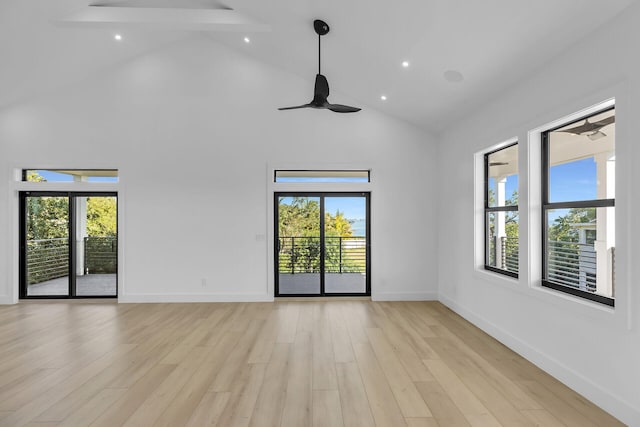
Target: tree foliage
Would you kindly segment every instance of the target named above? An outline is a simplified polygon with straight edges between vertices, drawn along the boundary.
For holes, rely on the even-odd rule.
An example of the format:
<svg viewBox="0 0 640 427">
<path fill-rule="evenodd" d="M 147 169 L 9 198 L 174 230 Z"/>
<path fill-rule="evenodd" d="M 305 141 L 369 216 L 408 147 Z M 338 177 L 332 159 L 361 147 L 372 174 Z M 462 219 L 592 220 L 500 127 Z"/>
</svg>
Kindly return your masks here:
<svg viewBox="0 0 640 427">
<path fill-rule="evenodd" d="M 571 208 L 567 214 L 556 218 L 553 223 L 549 228 L 548 239 L 552 241 L 575 242 L 579 242 L 579 234 L 578 229 L 571 224 L 588 223 L 595 221 L 596 217 L 596 208 Z"/>
<path fill-rule="evenodd" d="M 67 196 L 27 197 L 27 240 L 45 240 L 68 237 L 69 203 Z M 115 237 L 117 232 L 117 202 L 115 197 L 87 197 L 87 235 L 91 237 L 106 236 Z M 31 171 L 27 179 L 32 182 L 46 182 L 44 178 L 35 172 Z"/>
<path fill-rule="evenodd" d="M 290 203 L 280 203 L 278 212 L 279 226 L 279 233 L 280 237 L 320 237 L 320 206 L 318 201 L 311 198 L 303 197 L 294 197 Z M 353 235 L 351 224 L 342 212 L 338 211 L 334 214 L 325 211 L 325 235 L 329 237 L 349 237 Z"/>
</svg>

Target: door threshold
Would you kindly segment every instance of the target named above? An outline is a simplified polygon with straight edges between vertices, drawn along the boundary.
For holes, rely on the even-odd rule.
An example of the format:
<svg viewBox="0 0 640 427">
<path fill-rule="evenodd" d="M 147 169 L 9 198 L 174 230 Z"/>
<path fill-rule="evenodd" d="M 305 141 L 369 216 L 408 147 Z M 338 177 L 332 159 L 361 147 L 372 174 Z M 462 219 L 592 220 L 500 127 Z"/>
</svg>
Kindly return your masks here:
<svg viewBox="0 0 640 427">
<path fill-rule="evenodd" d="M 290 302 L 316 302 L 339 301 L 371 301 L 371 296 L 318 296 L 298 297 L 300 296 L 292 297 L 280 296 L 274 298 L 274 301 L 279 302 L 289 301 Z"/>
<path fill-rule="evenodd" d="M 100 297 L 98 298 L 25 298 L 19 299 L 18 304 L 49 304 L 53 303 L 60 304 L 70 303 L 75 304 L 118 304 L 118 297 Z"/>
</svg>

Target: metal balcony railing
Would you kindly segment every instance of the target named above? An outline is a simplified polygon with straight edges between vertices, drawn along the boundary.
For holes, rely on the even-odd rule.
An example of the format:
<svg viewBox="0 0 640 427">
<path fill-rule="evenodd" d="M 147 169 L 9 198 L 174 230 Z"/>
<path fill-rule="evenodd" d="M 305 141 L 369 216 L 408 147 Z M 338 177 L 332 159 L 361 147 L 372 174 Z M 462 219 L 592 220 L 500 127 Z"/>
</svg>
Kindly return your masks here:
<svg viewBox="0 0 640 427">
<path fill-rule="evenodd" d="M 296 236 L 294 237 L 279 237 L 278 255 L 279 267 L 279 273 L 320 273 L 320 237 L 308 237 Z M 325 272 L 332 273 L 366 273 L 366 238 L 361 236 L 351 237 L 325 237 Z"/>
<path fill-rule="evenodd" d="M 501 237 L 501 268 L 518 274 L 519 258 L 519 239 L 516 237 Z"/>
<path fill-rule="evenodd" d="M 57 239 L 27 240 L 27 257 L 28 285 L 35 284 L 62 277 L 69 276 L 69 238 L 55 238 Z M 88 274 L 92 273 L 115 274 L 117 269 L 117 239 L 113 237 L 85 237 L 83 241 L 84 253 L 83 271 Z"/>
<path fill-rule="evenodd" d="M 597 256 L 593 244 L 584 244 L 571 242 L 553 241 L 548 241 L 548 251 L 547 274 L 549 280 L 562 285 L 590 292 L 596 292 Z"/>
<path fill-rule="evenodd" d="M 27 255 L 28 285 L 39 283 L 61 277 L 67 276 L 69 272 L 69 242 L 67 238 L 56 238 L 58 239 L 35 240 L 27 240 Z"/>
</svg>

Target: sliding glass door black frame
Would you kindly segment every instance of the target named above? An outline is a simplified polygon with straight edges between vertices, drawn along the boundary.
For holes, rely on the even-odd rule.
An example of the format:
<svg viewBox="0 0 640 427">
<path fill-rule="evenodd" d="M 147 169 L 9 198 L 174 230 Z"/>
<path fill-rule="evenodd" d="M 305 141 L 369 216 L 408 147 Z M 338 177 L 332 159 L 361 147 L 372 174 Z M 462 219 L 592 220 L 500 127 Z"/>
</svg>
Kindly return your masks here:
<svg viewBox="0 0 640 427">
<path fill-rule="evenodd" d="M 19 193 L 19 210 L 20 214 L 19 223 L 19 230 L 20 234 L 19 239 L 19 266 L 20 270 L 19 285 L 19 299 L 84 299 L 107 298 L 117 298 L 117 285 L 115 295 L 102 295 L 80 296 L 76 295 L 76 256 L 77 248 L 75 236 L 76 232 L 76 197 L 116 197 L 116 241 L 118 241 L 117 206 L 117 192 L 71 192 L 49 191 L 23 191 Z M 27 295 L 27 207 L 26 201 L 27 197 L 67 197 L 69 201 L 68 206 L 68 219 L 69 231 L 68 235 L 69 243 L 69 264 L 68 268 L 69 286 L 69 290 L 67 295 Z M 118 252 L 116 249 L 116 265 L 118 265 Z M 116 284 L 117 282 L 117 270 L 116 272 Z"/>
<path fill-rule="evenodd" d="M 274 192 L 274 240 L 273 244 L 274 250 L 274 289 L 275 297 L 313 297 L 336 296 L 371 296 L 371 246 L 370 241 L 371 237 L 370 216 L 370 192 Z M 320 203 L 320 293 L 314 294 L 310 293 L 298 294 L 286 293 L 288 294 L 280 294 L 279 289 L 279 197 L 319 197 Z M 362 293 L 329 293 L 325 292 L 325 257 L 326 253 L 325 230 L 325 212 L 324 201 L 326 197 L 364 197 L 366 210 L 366 244 L 365 248 L 366 258 L 366 291 Z"/>
</svg>

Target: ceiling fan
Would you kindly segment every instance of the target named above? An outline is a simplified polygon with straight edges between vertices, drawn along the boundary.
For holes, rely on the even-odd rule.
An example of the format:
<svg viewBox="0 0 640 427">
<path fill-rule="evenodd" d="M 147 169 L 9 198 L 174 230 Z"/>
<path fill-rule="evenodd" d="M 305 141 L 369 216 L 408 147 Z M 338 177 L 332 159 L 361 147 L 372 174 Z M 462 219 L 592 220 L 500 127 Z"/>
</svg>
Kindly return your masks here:
<svg viewBox="0 0 640 427">
<path fill-rule="evenodd" d="M 314 22 L 314 29 L 318 36 L 318 73 L 315 78 L 314 95 L 313 100 L 307 104 L 296 106 L 279 108 L 279 110 L 286 110 L 306 108 L 328 109 L 334 112 L 343 113 L 348 113 L 357 112 L 362 109 L 345 105 L 329 103 L 327 99 L 329 95 L 329 87 L 328 82 L 325 76 L 321 74 L 321 50 L 321 36 L 325 35 L 330 31 L 328 24 L 321 20 L 316 19 Z"/>
<path fill-rule="evenodd" d="M 586 118 L 584 124 L 576 126 L 572 128 L 561 130 L 558 132 L 563 132 L 570 133 L 576 135 L 581 135 L 586 136 L 593 141 L 604 137 L 607 135 L 600 130 L 606 126 L 615 122 L 615 116 L 611 116 L 595 122 L 590 122 Z"/>
</svg>

